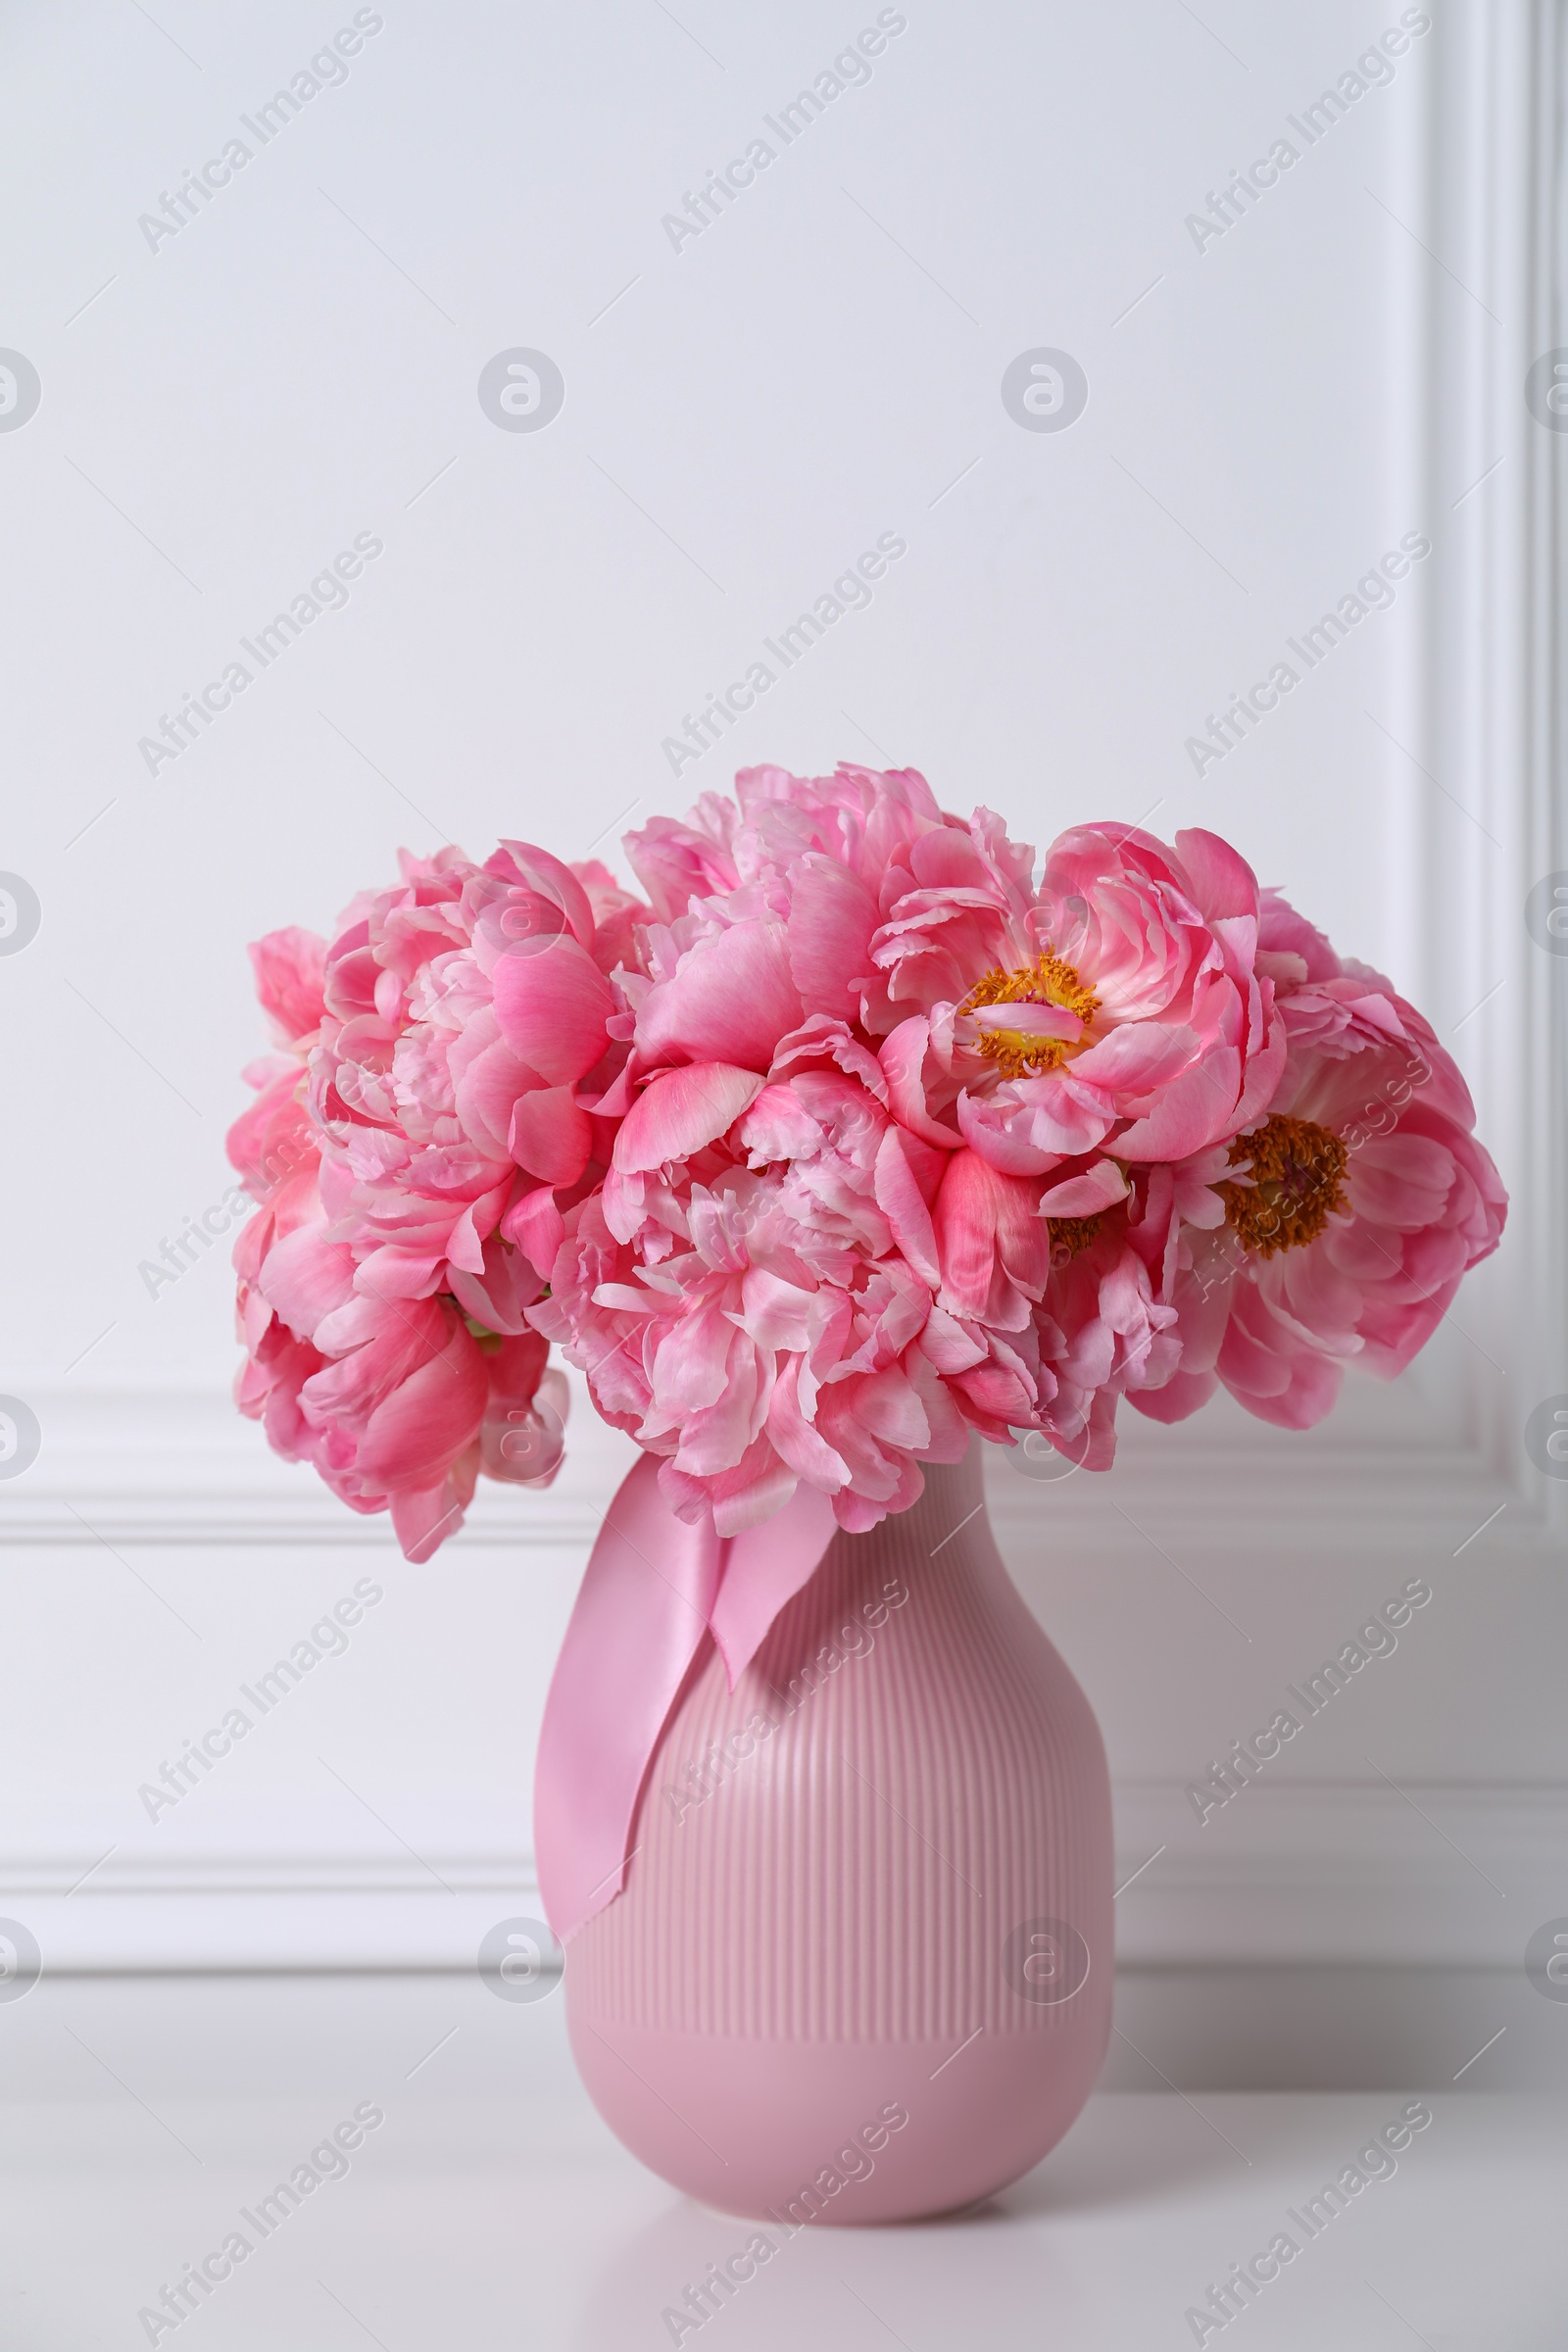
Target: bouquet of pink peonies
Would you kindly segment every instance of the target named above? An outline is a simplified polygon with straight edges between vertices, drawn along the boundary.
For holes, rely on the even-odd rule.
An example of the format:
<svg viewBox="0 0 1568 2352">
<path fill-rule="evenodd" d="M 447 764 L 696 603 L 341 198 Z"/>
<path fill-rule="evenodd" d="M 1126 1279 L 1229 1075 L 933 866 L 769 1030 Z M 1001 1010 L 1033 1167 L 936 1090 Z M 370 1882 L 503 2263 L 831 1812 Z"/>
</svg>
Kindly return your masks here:
<svg viewBox="0 0 1568 2352">
<path fill-rule="evenodd" d="M 247 1071 L 259 1098 L 230 1133 L 230 1154 L 260 1205 L 237 1242 L 242 1408 L 358 1511 L 389 1510 L 406 1555 L 424 1560 L 461 1522 L 478 1476 L 546 1485 L 559 1465 L 566 1390 L 549 1346 L 585 1374 L 597 1409 L 655 1458 L 663 1506 L 721 1540 L 761 1528 L 806 1491 L 840 1528 L 860 1532 L 919 1496 L 923 1463 L 959 1459 L 975 1432 L 1005 1445 L 1032 1431 L 1086 1467 L 1109 1466 L 1118 1401 L 1173 1422 L 1224 1387 L 1255 1415 L 1297 1429 L 1322 1418 L 1350 1361 L 1392 1378 L 1430 1337 L 1466 1270 L 1497 1246 L 1506 1204 L 1461 1076 L 1426 1021 L 1376 973 L 1347 960 L 1213 833 L 1182 832 L 1173 848 L 1122 824 L 1071 828 L 1036 862 L 991 811 L 946 815 L 918 773 L 845 767 L 819 780 L 756 767 L 680 821 L 658 817 L 625 842 L 644 896 L 515 841 L 476 866 L 449 848 L 349 906 L 331 942 L 285 929 L 251 950 L 278 1053 Z"/>
</svg>

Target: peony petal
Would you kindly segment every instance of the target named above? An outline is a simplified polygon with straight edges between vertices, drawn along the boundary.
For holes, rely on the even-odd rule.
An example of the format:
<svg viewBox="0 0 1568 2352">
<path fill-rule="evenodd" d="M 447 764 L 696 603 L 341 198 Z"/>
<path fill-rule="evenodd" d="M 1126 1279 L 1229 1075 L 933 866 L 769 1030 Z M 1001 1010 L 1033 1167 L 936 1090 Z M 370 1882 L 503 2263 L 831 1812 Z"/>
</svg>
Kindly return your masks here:
<svg viewBox="0 0 1568 2352">
<path fill-rule="evenodd" d="M 923 1078 L 924 1061 L 930 1041 L 930 1021 L 923 1015 L 914 1015 L 901 1023 L 882 1042 L 878 1056 L 886 1079 L 889 1103 L 904 1126 L 932 1146 L 949 1150 L 958 1148 L 960 1139 L 954 1131 L 939 1124 L 928 1112 Z"/>
<path fill-rule="evenodd" d="M 1087 1170 L 1051 1187 L 1041 1197 L 1038 1213 L 1048 1216 L 1085 1216 L 1097 1213 L 1127 1196 L 1129 1188 L 1125 1175 L 1112 1159 L 1100 1158 Z"/>
<path fill-rule="evenodd" d="M 996 1280 L 1004 1260 L 1005 1274 L 1040 1298 L 1049 1269 L 1049 1232 L 1035 1213 L 1038 1192 L 1029 1181 L 998 1171 L 972 1150 L 952 1155 L 937 1200 L 934 1227 L 942 1279 L 940 1303 L 956 1315 L 999 1323 L 1004 1310 Z M 1003 1328 L 1021 1328 L 1021 1322 L 1008 1321 Z"/>
<path fill-rule="evenodd" d="M 491 1332 L 507 1335 L 514 1348 L 526 1344 L 542 1350 L 544 1344 L 526 1323 L 526 1309 L 538 1299 L 544 1284 L 523 1253 L 493 1235 L 485 1245 L 482 1273 L 477 1275 L 450 1265 L 447 1278 L 453 1295 L 466 1312 Z M 488 1367 L 494 1385 L 494 1359 Z"/>
<path fill-rule="evenodd" d="M 509 1134 L 509 1149 L 519 1165 L 551 1186 L 574 1185 L 588 1163 L 592 1143 L 592 1124 L 587 1112 L 575 1102 L 570 1086 L 564 1085 L 522 1093 L 514 1104 Z"/>
<path fill-rule="evenodd" d="M 293 926 L 268 934 L 249 948 L 259 1000 L 281 1042 L 293 1046 L 314 1035 L 323 1018 L 323 977 L 326 943 L 318 935 Z"/>
<path fill-rule="evenodd" d="M 1215 833 L 1196 828 L 1179 831 L 1174 839 L 1196 906 L 1209 924 L 1236 916 L 1256 917 L 1259 905 L 1258 885 L 1253 871 L 1231 846 Z"/>
<path fill-rule="evenodd" d="M 1365 1143 L 1349 1163 L 1350 1200 L 1357 1216 L 1397 1231 L 1415 1231 L 1441 1218 L 1455 1178 L 1452 1153 L 1431 1137 L 1405 1132 Z"/>
<path fill-rule="evenodd" d="M 514 1053 L 550 1085 L 572 1085 L 604 1055 L 608 1040 L 606 1025 L 615 1005 L 610 983 L 574 939 L 563 933 L 532 950 L 506 954 L 496 964 L 493 977 L 495 1010 L 505 1040 Z"/>
<path fill-rule="evenodd" d="M 1152 1109 L 1118 1136 L 1114 1147 L 1118 1156 L 1132 1161 L 1183 1159 L 1235 1130 L 1240 1077 L 1240 1054 L 1233 1048 L 1213 1050 L 1185 1069 L 1154 1097 Z"/>
<path fill-rule="evenodd" d="M 1218 1375 L 1213 1371 L 1195 1373 L 1179 1372 L 1156 1390 L 1141 1389 L 1129 1393 L 1128 1402 L 1149 1419 L 1165 1424 L 1174 1424 L 1190 1417 L 1211 1399 L 1219 1385 Z"/>
<path fill-rule="evenodd" d="M 874 1182 L 876 1202 L 887 1218 L 907 1264 L 935 1289 L 942 1280 L 932 1217 L 906 1154 L 903 1134 L 896 1125 L 889 1125 L 883 1136 L 876 1156 Z"/>
<path fill-rule="evenodd" d="M 765 1084 L 758 1072 L 723 1062 L 705 1062 L 663 1072 L 644 1091 L 620 1128 L 613 1148 L 613 1166 L 625 1175 L 653 1170 L 670 1161 L 683 1159 L 718 1138 L 744 1113 Z"/>
<path fill-rule="evenodd" d="M 550 1188 L 543 1187 L 522 1196 L 503 1216 L 499 1230 L 504 1239 L 516 1245 L 543 1279 L 548 1280 L 557 1254 L 565 1240 L 564 1220 Z"/>
<path fill-rule="evenodd" d="M 416 1369 L 371 1412 L 358 1451 L 357 1466 L 361 1474 L 396 1491 L 427 1484 L 431 1475 L 446 1472 L 460 1453 L 476 1441 L 488 1399 L 488 1380 L 483 1357 L 475 1342 L 455 1320 L 441 1352 Z"/>
<path fill-rule="evenodd" d="M 324 1319 L 348 1300 L 353 1292 L 354 1258 L 349 1248 L 326 1240 L 324 1224 L 309 1224 L 274 1244 L 263 1262 L 258 1277 L 258 1289 L 286 1325 L 301 1339 L 312 1340 Z"/>
<path fill-rule="evenodd" d="M 471 1499 L 476 1479 L 474 1465 L 466 1459 L 456 1464 L 438 1486 L 394 1493 L 389 1499 L 393 1529 L 405 1557 L 413 1564 L 422 1564 L 432 1557 L 442 1542 L 462 1528 L 466 1507 Z"/>
<path fill-rule="evenodd" d="M 495 1012 L 487 1008 L 476 1016 L 454 1042 L 447 1057 L 453 1082 L 455 1109 L 466 1135 L 489 1156 L 504 1158 L 513 1107 L 519 1095 L 536 1082 L 532 1068 L 501 1038 Z"/>
<path fill-rule="evenodd" d="M 557 909 L 583 948 L 591 947 L 596 923 L 587 894 L 577 875 L 555 856 L 537 846 L 516 841 L 504 841 L 488 861 L 486 870 L 519 880 Z"/>
<path fill-rule="evenodd" d="M 1042 1174 L 1054 1168 L 1062 1157 L 1082 1155 L 1099 1145 L 1116 1122 L 1116 1107 L 1109 1094 L 1076 1080 L 1070 1066 L 1041 1079 L 1025 1080 L 981 1098 L 960 1094 L 956 1106 L 958 1124 L 968 1145 L 999 1169 L 1015 1175 Z"/>
<path fill-rule="evenodd" d="M 876 902 L 864 884 L 844 865 L 815 853 L 805 858 L 793 878 L 788 925 L 788 954 L 791 976 L 808 1014 L 826 1014 L 853 1020 L 860 1008 L 860 983 L 871 971 L 870 940 L 879 918 Z"/>
<path fill-rule="evenodd" d="M 800 1025 L 805 1011 L 790 970 L 787 939 L 781 923 L 767 920 L 742 920 L 724 929 L 688 954 L 672 977 L 651 988 L 637 1016 L 636 1046 L 644 1060 L 714 1060 L 765 1071 L 780 1039 Z"/>
<path fill-rule="evenodd" d="M 1168 1083 L 1186 1068 L 1200 1049 L 1200 1039 L 1189 1027 L 1141 1021 L 1114 1028 L 1103 1040 L 1073 1059 L 1069 1066 L 1075 1082 L 1089 1084 L 1134 1097 Z"/>
<path fill-rule="evenodd" d="M 1068 1009 L 1054 1004 L 1022 1002 L 980 1005 L 974 1008 L 969 1016 L 982 1033 L 1003 1032 L 1029 1037 L 1076 1042 L 1082 1036 L 1085 1024 L 1079 1016 Z"/>
</svg>

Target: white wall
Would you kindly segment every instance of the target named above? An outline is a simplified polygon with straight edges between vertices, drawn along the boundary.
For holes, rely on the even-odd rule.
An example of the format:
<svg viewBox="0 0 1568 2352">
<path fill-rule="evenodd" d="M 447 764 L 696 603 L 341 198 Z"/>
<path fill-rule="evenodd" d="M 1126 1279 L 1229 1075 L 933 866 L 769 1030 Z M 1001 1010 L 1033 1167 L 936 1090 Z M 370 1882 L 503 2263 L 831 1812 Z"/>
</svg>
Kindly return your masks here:
<svg viewBox="0 0 1568 2352">
<path fill-rule="evenodd" d="M 1507 1967 L 1564 1897 L 1560 1541 L 1518 1439 L 1528 1408 L 1560 1386 L 1562 974 L 1523 933 L 1523 894 L 1554 863 L 1543 543 L 1555 449 L 1518 394 L 1556 299 L 1529 255 L 1536 11 L 1453 6 L 1240 223 L 1199 252 L 1183 219 L 1360 55 L 1399 10 L 1137 0 L 1111 11 L 917 1 L 878 61 L 710 229 L 673 251 L 660 220 L 877 16 L 874 7 L 528 9 L 392 5 L 351 65 L 178 234 L 150 250 L 137 219 L 314 55 L 354 11 L 164 4 L 11 15 L 0 103 L 0 189 L 13 250 L 1 336 L 39 370 L 38 414 L 0 442 L 0 625 L 12 662 L 3 857 L 43 903 L 38 938 L 0 965 L 12 1140 L 0 1201 L 9 1266 L 0 1385 L 40 1416 L 38 1462 L 3 1487 L 7 1878 L 0 1906 L 34 1923 L 54 1964 L 459 1959 L 525 1885 L 531 1749 L 554 1646 L 619 1448 L 579 1411 L 570 1473 L 548 1499 L 491 1494 L 463 1539 L 416 1572 L 230 1414 L 227 1269 L 208 1260 L 151 1298 L 137 1266 L 229 1184 L 220 1143 L 261 1038 L 242 943 L 289 920 L 320 927 L 406 844 L 535 836 L 570 858 L 761 758 L 816 769 L 840 757 L 920 765 L 950 807 L 989 801 L 1037 841 L 1083 815 L 1216 825 L 1336 935 L 1425 1002 L 1469 1071 L 1518 1209 L 1507 1245 L 1399 1389 L 1353 1389 L 1324 1431 L 1290 1442 L 1225 1411 L 1176 1433 L 1133 1426 L 1115 1478 L 1039 1489 L 995 1464 L 999 1523 L 1025 1589 L 1091 1692 L 1111 1745 L 1127 1872 L 1166 1848 L 1122 1900 L 1124 1954 L 1146 1963 L 1323 1961 Z M 1414 1572 L 1436 1602 L 1262 1787 L 1200 1830 L 1182 1787 Z M 135 1788 L 361 1576 L 385 1588 L 351 1644 L 175 1812 L 148 1822 Z M 1184 741 L 1408 530 L 1430 534 L 1432 558 L 1226 760 L 1197 776 Z M 678 782 L 661 744 L 885 530 L 908 544 L 878 589 Z M 385 543 L 359 582 L 177 760 L 149 774 L 137 742 L 362 531 Z M 1036 345 L 1072 352 L 1090 379 L 1087 412 L 1064 433 L 1021 431 L 998 395 L 1006 363 Z M 498 431 L 475 396 L 483 364 L 511 346 L 543 348 L 564 372 L 565 407 L 542 433 Z"/>
</svg>

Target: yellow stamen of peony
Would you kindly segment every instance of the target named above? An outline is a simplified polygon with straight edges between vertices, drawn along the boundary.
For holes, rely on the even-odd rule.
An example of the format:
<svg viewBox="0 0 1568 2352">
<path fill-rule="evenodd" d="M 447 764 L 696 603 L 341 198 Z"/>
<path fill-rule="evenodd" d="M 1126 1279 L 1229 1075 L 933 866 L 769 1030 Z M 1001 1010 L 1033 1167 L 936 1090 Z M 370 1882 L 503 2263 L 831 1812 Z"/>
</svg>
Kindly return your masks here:
<svg viewBox="0 0 1568 2352">
<path fill-rule="evenodd" d="M 1071 1011 L 1088 1027 L 1101 1003 L 1070 963 L 1052 954 L 1042 952 L 1033 965 L 1006 970 L 994 968 L 972 987 L 958 1010 L 970 1013 L 979 1006 L 1014 1003 L 1048 1004 Z M 984 1029 L 976 1042 L 979 1053 L 997 1062 L 1003 1076 L 1009 1079 L 1059 1066 L 1070 1051 L 1068 1040 L 1035 1035 L 1024 1029 Z"/>
<path fill-rule="evenodd" d="M 1081 1217 L 1049 1217 L 1047 1221 L 1051 1239 L 1051 1256 L 1054 1264 L 1064 1265 L 1092 1244 L 1100 1232 L 1102 1220 L 1102 1213 Z"/>
<path fill-rule="evenodd" d="M 1344 1139 L 1322 1126 L 1285 1114 L 1272 1114 L 1253 1133 L 1235 1138 L 1228 1156 L 1233 1166 L 1250 1165 L 1252 1185 L 1222 1181 L 1216 1188 L 1226 1201 L 1226 1221 L 1245 1246 L 1267 1257 L 1279 1250 L 1308 1245 L 1321 1234 L 1330 1215 L 1348 1209 L 1343 1184 L 1349 1152 Z"/>
</svg>

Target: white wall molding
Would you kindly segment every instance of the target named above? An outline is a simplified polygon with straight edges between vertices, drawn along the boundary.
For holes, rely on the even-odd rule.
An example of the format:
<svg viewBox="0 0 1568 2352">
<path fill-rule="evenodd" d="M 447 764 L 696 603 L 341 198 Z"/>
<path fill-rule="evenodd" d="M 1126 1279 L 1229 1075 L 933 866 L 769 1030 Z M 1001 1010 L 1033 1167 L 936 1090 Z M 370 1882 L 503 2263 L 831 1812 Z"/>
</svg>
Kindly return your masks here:
<svg viewBox="0 0 1568 2352">
<path fill-rule="evenodd" d="M 1115 1789 L 1118 1853 L 1117 1959 L 1131 1967 L 1370 1966 L 1453 1969 L 1521 1967 L 1525 1940 L 1544 1919 L 1568 1913 L 1568 1785 L 1419 1783 L 1400 1788 L 1368 1781 L 1257 1785 L 1200 1828 L 1185 1814 L 1181 1791 L 1164 1783 L 1125 1782 Z M 494 1829 L 495 1803 L 477 1795 L 472 1805 L 450 1799 L 421 1824 L 419 1855 L 396 1851 L 390 1839 L 347 1851 L 322 1848 L 312 1822 L 280 1805 L 237 1835 L 163 1855 L 150 1848 L 94 1856 L 92 1823 L 55 1829 L 60 1843 L 9 1859 L 0 1878 L 0 1915 L 21 1919 L 38 1938 L 48 1967 L 65 1971 L 353 1967 L 466 1967 L 483 1933 L 502 1917 L 541 1915 L 536 1877 L 525 1843 L 474 1845 L 474 1821 Z"/>
<path fill-rule="evenodd" d="M 1258 1782 L 1199 1825 L 1182 1795 L 1162 1783 L 1123 1783 L 1115 1788 L 1119 1882 L 1163 1845 L 1164 1850 L 1118 1899 L 1118 1954 L 1139 1965 L 1269 1965 L 1520 1966 L 1528 1935 L 1545 1918 L 1568 1913 L 1568 1783 L 1389 1782 L 1370 1777 L 1361 1780 Z"/>
<path fill-rule="evenodd" d="M 1568 1384 L 1568 960 L 1547 956 L 1528 935 L 1523 908 L 1534 884 L 1568 863 L 1564 793 L 1568 757 L 1563 680 L 1568 671 L 1568 436 L 1545 429 L 1526 408 L 1525 375 L 1538 355 L 1568 343 L 1568 211 L 1565 198 L 1568 32 L 1560 0 L 1481 0 L 1447 19 L 1432 49 L 1430 108 L 1410 192 L 1425 243 L 1443 266 L 1415 272 L 1419 321 L 1411 433 L 1423 504 L 1440 544 L 1418 674 L 1413 678 L 1404 887 L 1413 891 L 1421 1000 L 1463 1063 L 1477 1098 L 1481 1127 L 1512 1184 L 1509 1226 L 1491 1279 L 1468 1286 L 1456 1313 L 1483 1348 L 1468 1354 L 1467 1439 L 1508 1467 L 1510 1490 L 1562 1538 L 1568 1531 L 1568 1483 L 1545 1481 L 1523 1455 L 1523 1429 L 1532 1407 Z M 1486 1297 L 1483 1322 L 1471 1319 L 1475 1293 Z"/>
</svg>

